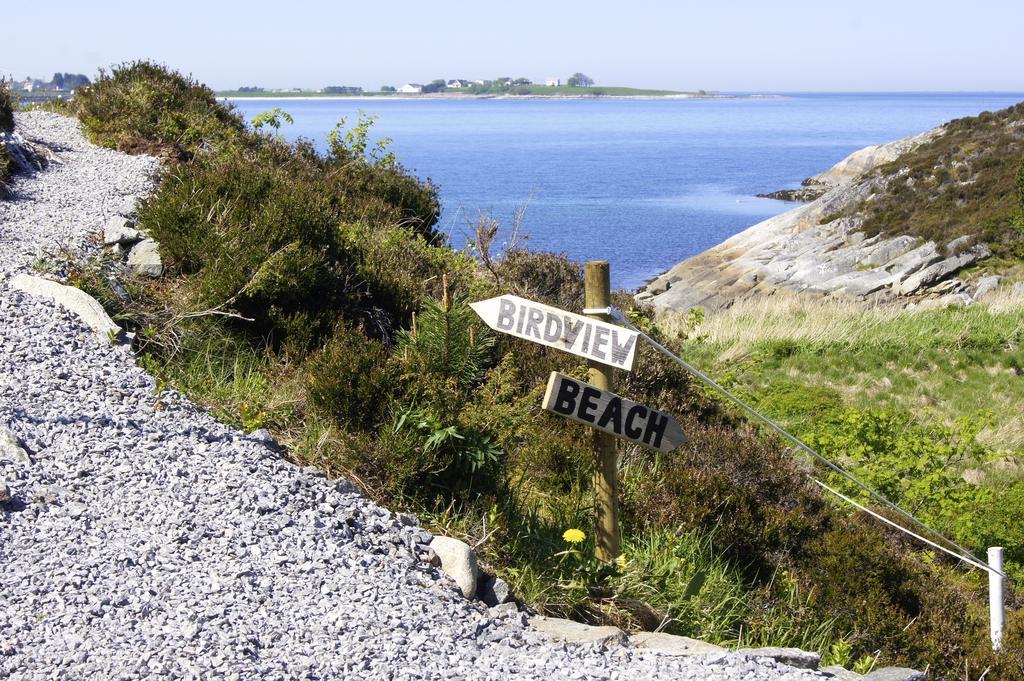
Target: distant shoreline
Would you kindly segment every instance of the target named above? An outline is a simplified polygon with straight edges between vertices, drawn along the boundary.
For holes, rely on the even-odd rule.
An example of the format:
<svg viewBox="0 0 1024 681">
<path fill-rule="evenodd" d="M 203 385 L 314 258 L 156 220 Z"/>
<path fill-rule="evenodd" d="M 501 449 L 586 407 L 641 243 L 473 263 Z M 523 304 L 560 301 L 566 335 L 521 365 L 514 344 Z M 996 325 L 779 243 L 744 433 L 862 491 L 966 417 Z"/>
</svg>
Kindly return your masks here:
<svg viewBox="0 0 1024 681">
<path fill-rule="evenodd" d="M 784 99 L 785 95 L 740 95 L 683 93 L 659 95 L 571 94 L 532 94 L 524 95 L 502 94 L 473 94 L 451 93 L 365 95 L 321 95 L 305 93 L 243 94 L 219 92 L 215 95 L 222 100 L 239 100 L 264 101 L 285 99 L 302 101 L 323 100 L 368 101 L 393 100 L 414 101 L 421 100 L 440 101 L 451 100 L 455 101 L 476 100 L 604 100 L 608 99 L 625 100 L 678 100 L 701 99 Z"/>
</svg>

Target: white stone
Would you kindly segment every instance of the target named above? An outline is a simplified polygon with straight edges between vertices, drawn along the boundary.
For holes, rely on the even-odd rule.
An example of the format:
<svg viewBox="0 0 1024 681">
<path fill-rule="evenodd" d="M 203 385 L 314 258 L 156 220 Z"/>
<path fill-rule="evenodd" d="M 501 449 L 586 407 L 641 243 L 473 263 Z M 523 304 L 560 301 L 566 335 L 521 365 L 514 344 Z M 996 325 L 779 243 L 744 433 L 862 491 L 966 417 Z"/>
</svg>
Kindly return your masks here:
<svg viewBox="0 0 1024 681">
<path fill-rule="evenodd" d="M 0 425 L 0 460 L 6 460 L 26 466 L 31 465 L 31 460 L 27 452 L 21 445 L 17 437 L 6 427 Z"/>
<path fill-rule="evenodd" d="M 455 538 L 440 536 L 435 536 L 430 543 L 430 547 L 441 561 L 441 569 L 454 580 L 464 596 L 471 599 L 475 597 L 479 570 L 476 556 L 472 549 L 465 543 Z"/>
<path fill-rule="evenodd" d="M 140 232 L 133 227 L 132 222 L 121 216 L 114 216 L 108 220 L 103 229 L 103 241 L 104 245 L 109 246 L 120 244 L 130 244 L 139 241 L 142 237 Z"/>
<path fill-rule="evenodd" d="M 163 271 L 162 261 L 159 252 L 159 245 L 155 240 L 147 238 L 135 245 L 129 253 L 127 263 L 129 267 L 136 272 L 143 275 L 156 278 L 162 275 Z"/>
<path fill-rule="evenodd" d="M 18 274 L 10 282 L 11 287 L 29 294 L 50 299 L 74 313 L 101 339 L 108 342 L 120 335 L 122 329 L 112 321 L 98 302 L 82 290 L 35 276 L 24 274 Z"/>
</svg>

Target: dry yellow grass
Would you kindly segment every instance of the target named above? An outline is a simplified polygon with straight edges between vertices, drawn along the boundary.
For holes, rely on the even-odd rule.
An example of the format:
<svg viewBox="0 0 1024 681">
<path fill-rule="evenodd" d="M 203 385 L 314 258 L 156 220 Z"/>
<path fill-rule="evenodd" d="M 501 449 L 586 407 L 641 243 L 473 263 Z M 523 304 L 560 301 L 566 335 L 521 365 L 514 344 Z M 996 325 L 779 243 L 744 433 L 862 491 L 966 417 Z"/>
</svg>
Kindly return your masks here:
<svg viewBox="0 0 1024 681">
<path fill-rule="evenodd" d="M 727 362 L 749 352 L 754 344 L 764 341 L 791 341 L 813 345 L 850 343 L 892 337 L 894 327 L 915 316 L 933 312 L 934 308 L 905 308 L 890 304 L 867 305 L 862 302 L 836 297 L 817 297 L 788 292 L 779 292 L 773 295 L 742 300 L 726 309 L 705 315 L 704 319 L 693 327 L 689 326 L 690 315 L 672 311 L 658 311 L 658 323 L 661 329 L 671 335 L 694 337 L 725 348 L 719 359 Z M 1003 286 L 977 306 L 994 314 L 1024 310 L 1024 292 L 1012 290 L 1011 286 Z"/>
</svg>

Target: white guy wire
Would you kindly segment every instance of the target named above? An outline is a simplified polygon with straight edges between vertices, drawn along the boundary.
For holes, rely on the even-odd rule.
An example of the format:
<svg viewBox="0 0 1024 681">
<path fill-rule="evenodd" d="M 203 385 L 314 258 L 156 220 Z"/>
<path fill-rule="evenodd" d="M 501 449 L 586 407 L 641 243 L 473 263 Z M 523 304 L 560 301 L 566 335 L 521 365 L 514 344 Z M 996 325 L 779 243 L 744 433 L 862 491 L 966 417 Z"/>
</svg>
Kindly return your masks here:
<svg viewBox="0 0 1024 681">
<path fill-rule="evenodd" d="M 771 419 L 763 415 L 698 369 L 673 353 L 630 322 L 617 308 L 611 307 L 600 311 L 606 313 L 647 340 L 651 345 L 705 383 L 738 405 L 749 414 L 769 427 L 825 465 L 855 484 L 874 498 L 914 524 L 946 542 L 957 549 L 959 553 L 940 546 L 891 521 L 884 521 L 909 535 L 922 540 L 971 565 L 980 567 L 987 571 L 1002 574 L 976 561 L 968 550 L 917 519 L 848 472 L 823 456 L 784 429 Z M 876 513 L 871 514 L 881 518 Z"/>
<path fill-rule="evenodd" d="M 1005 578 L 1004 574 L 987 565 L 960 555 L 934 542 L 903 527 L 889 519 L 846 496 L 822 482 L 816 479 L 811 479 L 821 487 L 879 520 L 937 549 L 966 562 L 978 568 L 1001 576 Z"/>
</svg>

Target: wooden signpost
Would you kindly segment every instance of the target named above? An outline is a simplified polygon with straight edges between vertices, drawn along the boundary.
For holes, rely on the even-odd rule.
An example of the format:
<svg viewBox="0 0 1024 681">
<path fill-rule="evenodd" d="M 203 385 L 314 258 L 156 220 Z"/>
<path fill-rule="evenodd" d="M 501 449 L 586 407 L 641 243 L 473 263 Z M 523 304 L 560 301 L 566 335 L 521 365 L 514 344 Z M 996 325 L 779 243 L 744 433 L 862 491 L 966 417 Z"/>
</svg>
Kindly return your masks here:
<svg viewBox="0 0 1024 681">
<path fill-rule="evenodd" d="M 632 370 L 639 333 L 612 323 L 606 312 L 611 304 L 609 264 L 605 261 L 585 263 L 584 302 L 587 317 L 510 295 L 505 295 L 470 304 L 472 308 L 491 329 L 574 354 L 589 359 L 589 384 L 555 372 L 551 374 L 543 405 L 544 409 L 593 427 L 595 507 L 595 555 L 599 560 L 612 561 L 620 555 L 617 491 L 618 468 L 616 438 L 621 438 L 663 451 L 670 451 L 686 439 L 677 422 L 671 416 L 611 393 L 614 369 Z"/>
<path fill-rule="evenodd" d="M 671 451 L 687 440 L 675 417 L 606 391 L 558 372 L 551 372 L 542 406 L 546 410 L 582 424 L 590 426 L 622 439 L 664 452 Z"/>
<path fill-rule="evenodd" d="M 620 369 L 631 370 L 638 338 L 637 333 L 608 322 L 586 317 L 511 295 L 505 295 L 470 304 L 472 308 L 491 329 L 561 350 Z"/>
</svg>

